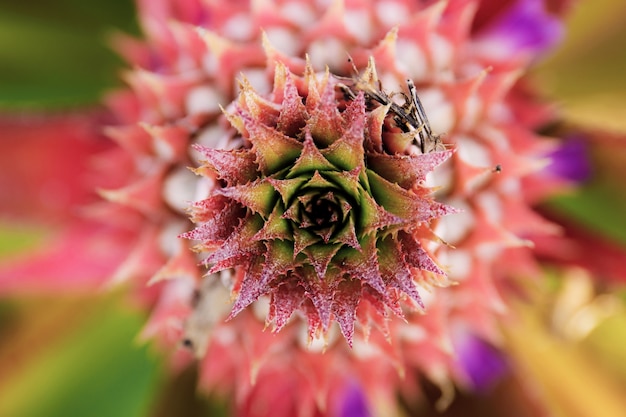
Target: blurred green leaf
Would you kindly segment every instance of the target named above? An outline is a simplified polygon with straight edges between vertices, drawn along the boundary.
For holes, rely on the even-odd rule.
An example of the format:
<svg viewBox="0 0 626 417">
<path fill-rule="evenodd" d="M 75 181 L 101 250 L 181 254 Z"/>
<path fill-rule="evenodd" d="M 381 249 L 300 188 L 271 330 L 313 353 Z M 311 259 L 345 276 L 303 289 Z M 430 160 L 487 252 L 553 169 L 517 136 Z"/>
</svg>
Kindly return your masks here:
<svg viewBox="0 0 626 417">
<path fill-rule="evenodd" d="M 42 238 L 42 230 L 35 230 L 21 226 L 10 226 L 7 224 L 3 224 L 0 221 L 0 259 L 34 246 Z"/>
<path fill-rule="evenodd" d="M 102 92 L 119 84 L 117 72 L 122 62 L 106 44 L 106 35 L 115 29 L 137 33 L 132 0 L 124 0 L 79 2 L 75 0 L 30 0 L 26 2 L 0 2 L 0 108 L 42 108 L 83 105 L 97 102 Z"/>
<path fill-rule="evenodd" d="M 626 246 L 626 221 L 625 217 L 626 209 L 626 196 L 616 190 L 609 184 L 597 181 L 587 186 L 583 186 L 574 193 L 553 197 L 550 201 L 551 207 L 582 224 Z"/>
<path fill-rule="evenodd" d="M 132 341 L 138 333 L 144 320 L 142 316 L 122 305 L 118 299 L 110 297 L 90 304 L 87 311 L 74 311 L 75 315 L 88 314 L 78 327 L 56 344 L 39 349 L 39 355 L 33 359 L 29 354 L 30 362 L 18 374 L 13 376 L 11 382 L 0 394 L 0 415 L 26 417 L 127 417 L 146 416 L 153 401 L 153 395 L 163 379 L 156 358 L 151 357 L 146 348 L 133 345 Z"/>
</svg>

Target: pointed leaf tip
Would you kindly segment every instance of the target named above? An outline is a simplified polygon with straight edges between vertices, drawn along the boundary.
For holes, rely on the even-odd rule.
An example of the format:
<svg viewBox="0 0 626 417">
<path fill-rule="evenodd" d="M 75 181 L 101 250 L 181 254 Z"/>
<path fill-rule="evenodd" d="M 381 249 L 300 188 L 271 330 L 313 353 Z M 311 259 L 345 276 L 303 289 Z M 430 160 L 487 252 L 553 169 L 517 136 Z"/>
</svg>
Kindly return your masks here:
<svg viewBox="0 0 626 417">
<path fill-rule="evenodd" d="M 274 188 L 270 182 L 266 180 L 258 180 L 251 183 L 247 184 L 217 189 L 215 192 L 220 195 L 233 199 L 251 210 L 255 213 L 260 213 L 265 219 L 269 216 L 276 202 L 278 196 Z"/>
<path fill-rule="evenodd" d="M 268 176 L 277 172 L 290 165 L 299 157 L 303 147 L 302 143 L 269 126 L 264 125 L 246 113 L 242 112 L 240 114 L 246 129 L 249 133 L 249 139 L 253 146 L 253 150 L 257 157 L 257 162 L 262 173 Z"/>
</svg>

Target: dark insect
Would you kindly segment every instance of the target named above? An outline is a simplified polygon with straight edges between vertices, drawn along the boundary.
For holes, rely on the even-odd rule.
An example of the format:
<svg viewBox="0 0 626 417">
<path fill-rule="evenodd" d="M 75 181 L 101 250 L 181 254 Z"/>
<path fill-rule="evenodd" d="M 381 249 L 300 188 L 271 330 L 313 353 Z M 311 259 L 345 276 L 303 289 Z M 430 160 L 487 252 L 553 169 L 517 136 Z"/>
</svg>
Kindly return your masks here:
<svg viewBox="0 0 626 417">
<path fill-rule="evenodd" d="M 343 82 L 338 85 L 347 99 L 353 100 L 359 92 L 363 92 L 367 100 L 376 102 L 384 106 L 389 106 L 389 110 L 394 116 L 394 122 L 404 132 L 414 134 L 414 139 L 422 153 L 426 153 L 441 150 L 444 146 L 439 135 L 434 134 L 431 127 L 413 81 L 408 78 L 407 83 L 408 95 L 404 92 L 394 93 L 390 96 L 382 89 L 382 85 L 377 76 L 374 61 L 370 58 L 367 69 L 361 77 L 351 58 L 349 61 L 352 65 L 355 75 L 351 77 L 339 77 Z M 398 95 L 402 96 L 404 101 L 402 105 L 395 102 L 393 97 Z"/>
<path fill-rule="evenodd" d="M 415 85 L 411 79 L 407 79 L 407 86 L 409 90 L 410 98 L 410 110 L 411 114 L 414 114 L 418 122 L 418 131 L 420 148 L 423 153 L 434 151 L 443 146 L 440 135 L 435 135 L 433 132 L 421 102 L 417 93 Z"/>
</svg>

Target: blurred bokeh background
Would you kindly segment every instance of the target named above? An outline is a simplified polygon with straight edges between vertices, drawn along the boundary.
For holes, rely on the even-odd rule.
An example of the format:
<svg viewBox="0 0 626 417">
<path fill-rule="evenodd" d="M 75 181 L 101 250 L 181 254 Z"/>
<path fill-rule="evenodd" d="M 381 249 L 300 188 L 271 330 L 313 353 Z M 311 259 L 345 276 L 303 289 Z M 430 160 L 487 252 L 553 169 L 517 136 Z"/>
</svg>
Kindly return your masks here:
<svg viewBox="0 0 626 417">
<path fill-rule="evenodd" d="M 3 293 L 0 284 L 0 417 L 186 416 L 224 415 L 227 411 L 220 400 L 196 395 L 193 368 L 171 378 L 156 350 L 137 338 L 146 317 L 121 294 L 46 293 L 19 295 Z M 520 324 L 506 333 L 511 373 L 490 390 L 479 394 L 463 394 L 444 416 L 535 416 L 539 409 L 564 417 L 617 417 L 626 415 L 626 282 L 607 282 L 584 271 L 546 269 L 546 279 L 533 299 L 516 307 Z M 541 92 L 558 105 L 568 128 L 584 131 L 593 165 L 593 176 L 576 191 L 547 201 L 543 208 L 615 248 L 613 268 L 626 268 L 626 259 L 619 258 L 626 245 L 626 2 L 611 0 L 582 0 L 575 5 L 567 21 L 566 42 L 537 66 L 532 75 Z M 93 111 L 106 91 L 121 85 L 119 74 L 124 64 L 108 45 L 116 31 L 139 35 L 132 0 L 0 0 L 0 119 L 4 122 L 42 115 L 63 115 Z M 55 229 L 55 216 L 19 223 L 3 209 L 21 197 L 0 189 L 0 261 L 10 260 L 51 242 L 48 238 Z M 12 182 L 10 170 L 1 169 L 0 188 Z M 0 130 L 0 141 L 10 141 L 14 130 Z M 433 412 L 426 407 L 423 416 Z"/>
</svg>

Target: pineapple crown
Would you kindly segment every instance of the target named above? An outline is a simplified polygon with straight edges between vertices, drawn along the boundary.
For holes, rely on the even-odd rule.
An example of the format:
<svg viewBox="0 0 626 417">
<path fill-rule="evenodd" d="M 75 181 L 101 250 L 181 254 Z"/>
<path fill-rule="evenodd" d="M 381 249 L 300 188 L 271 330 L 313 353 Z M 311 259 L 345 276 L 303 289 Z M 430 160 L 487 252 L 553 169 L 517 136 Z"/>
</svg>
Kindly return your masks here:
<svg viewBox="0 0 626 417">
<path fill-rule="evenodd" d="M 302 312 L 308 323 L 309 339 L 327 334 L 331 322 L 335 320 L 351 346 L 356 320 L 368 328 L 372 319 L 386 321 L 389 310 L 402 317 L 402 307 L 424 309 L 417 285 L 445 284 L 445 273 L 433 260 L 424 243 L 432 240 L 431 223 L 441 216 L 455 212 L 453 208 L 434 201 L 426 184 L 426 175 L 451 156 L 453 151 L 444 149 L 432 133 L 412 82 L 398 100 L 383 91 L 377 78 L 372 59 L 364 75 L 346 78 L 326 73 L 317 75 L 308 64 L 302 76 L 295 75 L 281 62 L 276 63 L 273 90 L 268 98 L 258 95 L 246 80 L 242 80 L 239 98 L 224 113 L 243 145 L 239 149 L 225 150 L 194 146 L 204 157 L 203 164 L 194 172 L 217 181 L 218 185 L 206 199 L 195 203 L 191 208 L 192 220 L 198 227 L 182 236 L 198 241 L 196 250 L 208 254 L 204 261 L 210 273 L 235 269 L 233 290 L 236 296 L 230 317 L 234 316 L 262 296 L 269 295 L 270 307 L 267 322 L 278 332 L 296 311 Z"/>
</svg>

